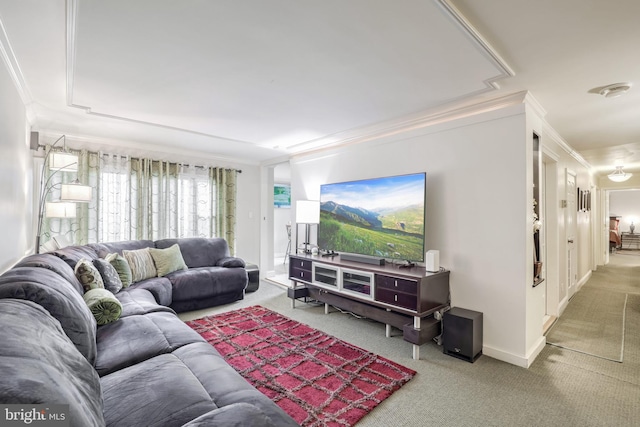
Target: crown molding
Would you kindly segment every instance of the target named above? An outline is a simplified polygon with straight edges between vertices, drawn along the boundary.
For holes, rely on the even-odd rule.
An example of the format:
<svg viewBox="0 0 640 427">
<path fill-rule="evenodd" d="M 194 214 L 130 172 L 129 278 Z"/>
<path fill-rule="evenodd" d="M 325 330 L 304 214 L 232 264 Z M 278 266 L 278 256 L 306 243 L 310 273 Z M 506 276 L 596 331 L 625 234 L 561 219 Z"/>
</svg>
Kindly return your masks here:
<svg viewBox="0 0 640 427">
<path fill-rule="evenodd" d="M 33 98 L 10 43 L 2 20 L 0 18 L 0 55 L 5 63 L 10 76 L 26 110 L 27 118 L 29 122 L 33 122 L 35 117 L 31 106 L 33 103 Z"/>
<path fill-rule="evenodd" d="M 555 143 L 584 167 L 591 172 L 594 168 L 576 151 L 560 136 L 554 128 L 552 128 L 546 120 L 542 119 L 543 123 L 543 128 L 544 132 L 548 134 L 555 142 Z"/>
<path fill-rule="evenodd" d="M 524 91 L 471 104 L 457 104 L 448 108 L 441 107 L 435 108 L 419 116 L 401 121 L 396 121 L 389 123 L 377 124 L 366 129 L 358 129 L 354 135 L 336 139 L 330 143 L 324 142 L 325 139 L 308 142 L 299 145 L 300 150 L 293 152 L 292 155 L 303 155 L 326 149 L 362 143 L 389 137 L 426 128 L 456 120 L 462 119 L 516 105 L 524 104 L 527 92 Z M 302 147 L 302 146 L 316 143 L 313 147 Z"/>
</svg>

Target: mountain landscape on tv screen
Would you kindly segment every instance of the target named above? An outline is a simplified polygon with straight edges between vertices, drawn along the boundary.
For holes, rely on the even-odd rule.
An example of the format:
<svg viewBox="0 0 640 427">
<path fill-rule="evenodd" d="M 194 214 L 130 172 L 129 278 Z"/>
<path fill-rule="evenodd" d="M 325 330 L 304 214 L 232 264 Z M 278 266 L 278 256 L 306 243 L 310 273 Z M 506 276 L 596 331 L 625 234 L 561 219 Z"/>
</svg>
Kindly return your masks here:
<svg viewBox="0 0 640 427">
<path fill-rule="evenodd" d="M 321 215 L 318 239 L 319 246 L 323 249 L 390 258 L 414 260 L 422 260 L 424 243 L 424 204 L 418 204 L 394 208 L 386 207 L 375 211 L 341 204 L 331 201 L 321 202 Z"/>
</svg>

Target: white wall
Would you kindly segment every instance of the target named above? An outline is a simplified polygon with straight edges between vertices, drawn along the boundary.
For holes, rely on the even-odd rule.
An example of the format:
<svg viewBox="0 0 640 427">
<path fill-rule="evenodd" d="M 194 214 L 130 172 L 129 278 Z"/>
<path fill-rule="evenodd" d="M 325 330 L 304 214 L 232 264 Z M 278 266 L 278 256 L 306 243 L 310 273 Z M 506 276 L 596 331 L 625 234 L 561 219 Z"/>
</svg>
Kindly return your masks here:
<svg viewBox="0 0 640 427">
<path fill-rule="evenodd" d="M 528 225 L 531 193 L 527 191 L 528 162 L 524 104 L 510 107 L 409 132 L 383 140 L 292 158 L 291 163 L 292 199 L 319 199 L 319 185 L 324 183 L 419 172 L 427 172 L 426 249 L 439 249 L 441 265 L 451 270 L 451 289 L 452 305 L 479 311 L 484 314 L 484 353 L 525 367 L 528 350 L 526 340 L 526 294 L 532 271 L 527 243 L 531 241 Z"/>
<path fill-rule="evenodd" d="M 26 116 L 25 107 L 7 70 L 4 63 L 0 61 L 0 181 L 0 237 L 0 272 L 3 272 L 25 255 L 34 244 L 34 236 L 31 226 L 33 222 L 32 197 L 33 179 L 33 164 L 29 148 L 29 126 Z"/>
</svg>

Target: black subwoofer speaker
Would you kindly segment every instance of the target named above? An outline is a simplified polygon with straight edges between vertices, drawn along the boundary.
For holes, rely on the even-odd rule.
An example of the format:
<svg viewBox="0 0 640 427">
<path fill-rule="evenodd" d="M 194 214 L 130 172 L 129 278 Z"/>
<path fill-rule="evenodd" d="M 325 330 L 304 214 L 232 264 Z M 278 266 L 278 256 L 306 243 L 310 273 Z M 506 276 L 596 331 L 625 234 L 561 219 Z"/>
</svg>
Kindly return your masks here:
<svg viewBox="0 0 640 427">
<path fill-rule="evenodd" d="M 444 353 L 472 363 L 482 354 L 483 328 L 483 316 L 480 312 L 454 307 L 443 314 L 443 335 L 442 337 Z"/>
</svg>

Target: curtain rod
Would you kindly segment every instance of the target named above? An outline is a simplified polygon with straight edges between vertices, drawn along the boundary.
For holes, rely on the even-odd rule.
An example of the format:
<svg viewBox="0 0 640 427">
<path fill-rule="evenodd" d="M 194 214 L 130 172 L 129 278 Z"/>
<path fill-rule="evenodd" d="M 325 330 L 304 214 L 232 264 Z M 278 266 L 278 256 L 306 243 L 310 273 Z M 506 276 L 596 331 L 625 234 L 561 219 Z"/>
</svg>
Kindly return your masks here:
<svg viewBox="0 0 640 427">
<path fill-rule="evenodd" d="M 88 153 L 92 153 L 104 156 L 119 157 L 125 159 L 130 157 L 130 158 L 138 160 L 142 160 L 141 158 L 122 155 L 94 152 L 87 150 Z M 167 162 L 187 167 L 203 168 L 216 167 L 214 166 L 191 165 L 187 163 L 183 163 L 168 161 Z M 75 152 L 79 153 L 83 150 L 81 150 L 70 148 L 55 147 L 51 147 L 51 150 L 63 152 L 64 151 Z M 234 170 L 238 173 L 242 173 L 242 169 L 225 168 L 228 169 Z M 38 145 L 38 148 L 46 149 L 47 145 Z M 164 161 L 166 160 L 161 160 L 151 159 L 151 161 Z"/>
</svg>

